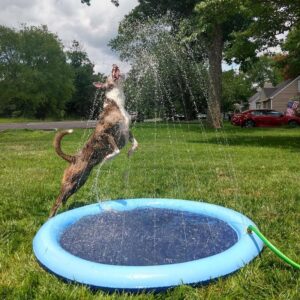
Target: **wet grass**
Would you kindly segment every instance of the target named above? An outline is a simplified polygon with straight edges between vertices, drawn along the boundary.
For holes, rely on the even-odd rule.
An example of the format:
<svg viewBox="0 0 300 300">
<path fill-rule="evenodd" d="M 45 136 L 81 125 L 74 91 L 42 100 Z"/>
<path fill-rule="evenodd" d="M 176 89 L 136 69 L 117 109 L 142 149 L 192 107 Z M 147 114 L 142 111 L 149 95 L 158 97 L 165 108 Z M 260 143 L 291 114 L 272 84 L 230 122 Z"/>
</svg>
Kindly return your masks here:
<svg viewBox="0 0 300 300">
<path fill-rule="evenodd" d="M 201 200 L 211 203 L 219 204 L 242 212 L 253 220 L 264 234 L 288 256 L 299 262 L 300 256 L 300 183 L 300 130 L 285 128 L 263 128 L 243 129 L 228 125 L 220 131 L 206 129 L 196 124 L 137 124 L 133 130 L 140 145 L 139 151 L 130 159 L 126 158 L 126 148 L 120 156 L 100 169 L 95 169 L 84 187 L 69 200 L 64 210 L 106 199 L 146 197 L 162 197 Z M 182 286 L 162 294 L 118 294 L 108 295 L 100 291 L 92 292 L 86 287 L 65 283 L 42 269 L 36 261 L 32 252 L 32 239 L 39 228 L 47 218 L 50 208 L 58 193 L 62 172 L 66 166 L 65 162 L 55 155 L 52 145 L 54 132 L 21 130 L 0 132 L 0 139 L 0 299 L 299 299 L 300 283 L 299 271 L 294 270 L 279 259 L 267 249 L 259 257 L 235 274 L 205 286 L 196 288 Z M 82 147 L 90 132 L 86 130 L 75 130 L 74 134 L 65 137 L 63 144 L 64 151 L 71 153 Z"/>
</svg>

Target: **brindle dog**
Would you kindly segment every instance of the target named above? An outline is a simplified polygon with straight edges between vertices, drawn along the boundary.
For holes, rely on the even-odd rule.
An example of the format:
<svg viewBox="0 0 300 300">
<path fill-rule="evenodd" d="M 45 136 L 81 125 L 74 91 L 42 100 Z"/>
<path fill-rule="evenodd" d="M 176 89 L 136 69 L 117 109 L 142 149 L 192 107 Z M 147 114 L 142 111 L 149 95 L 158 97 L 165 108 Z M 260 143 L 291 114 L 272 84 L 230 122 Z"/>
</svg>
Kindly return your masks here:
<svg viewBox="0 0 300 300">
<path fill-rule="evenodd" d="M 61 190 L 59 195 L 51 210 L 49 217 L 53 217 L 61 205 L 85 183 L 93 167 L 100 163 L 101 164 L 114 157 L 120 153 L 120 149 L 124 147 L 129 140 L 132 144 L 131 148 L 128 152 L 128 157 L 135 151 L 138 145 L 129 128 L 130 122 L 130 117 L 124 108 L 125 100 L 122 83 L 123 78 L 118 67 L 113 65 L 112 73 L 105 83 L 94 83 L 95 88 L 101 88 L 106 90 L 103 112 L 100 115 L 94 131 L 81 151 L 74 155 L 69 155 L 64 153 L 61 148 L 61 140 L 67 134 L 72 132 L 72 130 L 64 131 L 57 133 L 54 140 L 54 146 L 58 155 L 70 163 L 64 172 L 61 186 Z"/>
</svg>

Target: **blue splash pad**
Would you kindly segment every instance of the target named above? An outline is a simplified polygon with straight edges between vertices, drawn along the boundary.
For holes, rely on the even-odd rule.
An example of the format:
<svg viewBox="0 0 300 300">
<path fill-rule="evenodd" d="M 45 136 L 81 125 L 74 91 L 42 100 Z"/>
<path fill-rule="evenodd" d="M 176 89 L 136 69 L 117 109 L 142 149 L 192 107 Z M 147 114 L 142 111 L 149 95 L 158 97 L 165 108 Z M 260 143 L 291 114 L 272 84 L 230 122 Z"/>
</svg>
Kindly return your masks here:
<svg viewBox="0 0 300 300">
<path fill-rule="evenodd" d="M 60 239 L 60 245 L 68 252 L 78 257 L 91 261 L 105 264 L 135 266 L 161 265 L 179 263 L 196 260 L 223 252 L 236 243 L 238 239 L 236 232 L 225 221 L 203 215 L 184 211 L 154 208 L 144 208 L 125 211 L 111 211 L 91 216 L 83 217 L 64 231 Z"/>
<path fill-rule="evenodd" d="M 163 290 L 183 283 L 192 285 L 207 282 L 234 272 L 249 262 L 261 252 L 263 244 L 256 236 L 247 234 L 247 226 L 255 224 L 245 216 L 235 211 L 223 207 L 200 202 L 172 199 L 131 199 L 104 202 L 86 206 L 63 213 L 46 222 L 38 232 L 33 241 L 34 252 L 40 264 L 53 273 L 69 281 L 73 281 L 110 291 L 121 290 L 136 292 L 142 290 Z"/>
</svg>

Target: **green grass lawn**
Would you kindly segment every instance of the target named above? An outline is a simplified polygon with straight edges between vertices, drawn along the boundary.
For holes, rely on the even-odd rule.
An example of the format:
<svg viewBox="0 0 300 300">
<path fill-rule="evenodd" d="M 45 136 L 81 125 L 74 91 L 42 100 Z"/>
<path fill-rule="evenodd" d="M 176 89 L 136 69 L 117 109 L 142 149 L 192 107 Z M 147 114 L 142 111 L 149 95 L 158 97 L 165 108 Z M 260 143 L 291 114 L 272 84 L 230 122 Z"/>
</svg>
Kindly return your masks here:
<svg viewBox="0 0 300 300">
<path fill-rule="evenodd" d="M 60 211 L 87 204 L 109 199 L 147 197 L 160 197 L 202 200 L 237 210 L 251 218 L 265 235 L 287 255 L 299 263 L 300 257 L 300 162 L 300 130 L 287 128 L 266 128 L 243 129 L 227 125 L 219 131 L 205 129 L 197 124 L 160 124 L 144 123 L 136 125 L 133 131 L 140 145 L 138 152 L 129 160 L 126 156 L 126 149 L 116 159 L 99 169 L 94 170 L 85 186 L 67 202 L 66 206 Z M 182 286 L 163 294 L 142 294 L 138 295 L 122 294 L 108 295 L 102 292 L 91 292 L 88 288 L 78 285 L 65 283 L 42 269 L 35 260 L 32 250 L 32 239 L 40 227 L 47 219 L 49 211 L 59 191 L 61 177 L 66 163 L 54 153 L 52 142 L 55 132 L 49 131 L 21 131 L 1 131 L 0 136 L 0 299 L 259 299 L 299 299 L 300 283 L 299 271 L 293 269 L 281 261 L 267 249 L 262 252 L 261 256 L 233 275 L 202 287 L 196 288 Z M 65 152 L 72 153 L 81 148 L 90 133 L 88 130 L 76 130 L 73 134 L 64 138 L 63 145 Z"/>
<path fill-rule="evenodd" d="M 2 118 L 1 116 L 0 120 L 0 124 L 3 123 L 16 123 L 31 122 L 37 122 L 39 121 L 35 119 L 23 118 Z"/>
<path fill-rule="evenodd" d="M 60 119 L 56 118 L 38 119 L 30 118 L 26 118 L 22 117 L 14 118 L 13 117 L 9 118 L 0 117 L 0 124 L 11 123 L 24 123 L 39 122 L 48 121 L 46 122 L 63 121 Z M 65 118 L 62 120 L 72 120 L 70 121 L 77 120 L 81 120 L 80 118 L 76 117 L 72 118 Z"/>
</svg>

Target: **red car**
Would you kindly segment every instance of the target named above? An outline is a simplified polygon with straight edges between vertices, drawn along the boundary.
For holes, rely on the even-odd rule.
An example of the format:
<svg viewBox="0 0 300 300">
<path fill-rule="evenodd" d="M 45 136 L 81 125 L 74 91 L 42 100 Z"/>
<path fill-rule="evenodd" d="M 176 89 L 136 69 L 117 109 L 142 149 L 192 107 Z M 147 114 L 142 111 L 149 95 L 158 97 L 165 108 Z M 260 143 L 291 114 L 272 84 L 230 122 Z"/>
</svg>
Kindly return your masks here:
<svg viewBox="0 0 300 300">
<path fill-rule="evenodd" d="M 289 116 L 277 111 L 268 109 L 259 109 L 255 110 L 248 110 L 238 114 L 234 114 L 231 119 L 231 124 L 244 127 L 252 127 L 256 126 L 260 127 L 288 125 L 292 127 L 300 126 L 300 117 L 294 116 Z"/>
</svg>

